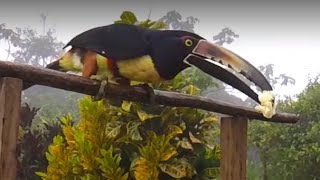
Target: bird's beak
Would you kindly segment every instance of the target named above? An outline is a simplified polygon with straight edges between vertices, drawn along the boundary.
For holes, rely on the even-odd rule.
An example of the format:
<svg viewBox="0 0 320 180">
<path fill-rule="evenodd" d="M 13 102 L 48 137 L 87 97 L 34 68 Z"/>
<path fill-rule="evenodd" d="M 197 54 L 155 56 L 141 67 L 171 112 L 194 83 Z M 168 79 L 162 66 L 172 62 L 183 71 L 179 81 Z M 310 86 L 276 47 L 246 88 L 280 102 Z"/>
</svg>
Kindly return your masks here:
<svg viewBox="0 0 320 180">
<path fill-rule="evenodd" d="M 190 53 L 184 60 L 185 63 L 192 65 L 197 67 L 206 73 L 210 75 L 219 79 L 244 93 L 259 103 L 258 97 L 256 93 L 244 82 L 231 72 L 209 61 L 215 61 L 242 75 L 247 79 L 251 81 L 263 91 L 272 91 L 272 87 L 262 73 L 251 64 L 247 61 L 236 54 L 220 46 L 210 43 L 205 40 L 200 40 L 193 50 L 191 55 Z"/>
</svg>

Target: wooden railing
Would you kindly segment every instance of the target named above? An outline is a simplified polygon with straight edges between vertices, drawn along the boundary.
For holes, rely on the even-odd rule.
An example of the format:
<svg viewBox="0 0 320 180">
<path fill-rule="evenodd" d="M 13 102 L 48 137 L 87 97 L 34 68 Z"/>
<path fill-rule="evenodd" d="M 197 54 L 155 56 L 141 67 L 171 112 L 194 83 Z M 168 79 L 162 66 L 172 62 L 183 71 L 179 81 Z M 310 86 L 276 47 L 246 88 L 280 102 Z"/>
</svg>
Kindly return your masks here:
<svg viewBox="0 0 320 180">
<path fill-rule="evenodd" d="M 96 95 L 100 85 L 89 79 L 74 75 L 47 69 L 35 67 L 27 65 L 15 64 L 10 62 L 0 61 L 0 76 L 1 80 L 0 87 L 0 158 L 1 165 L 0 170 L 0 179 L 11 180 L 16 179 L 17 164 L 16 155 L 16 146 L 18 129 L 20 118 L 21 98 L 21 94 L 24 88 L 34 85 L 43 85 L 90 95 Z M 155 90 L 155 96 L 153 99 L 154 103 L 170 106 L 196 108 L 219 113 L 230 116 L 221 118 L 221 156 L 220 171 L 222 180 L 242 180 L 246 179 L 247 141 L 247 129 L 248 119 L 262 120 L 265 121 L 283 123 L 295 123 L 300 119 L 299 115 L 284 113 L 279 113 L 275 115 L 270 119 L 263 118 L 262 114 L 250 108 L 237 106 L 221 102 L 215 101 L 212 99 L 171 92 L 161 91 Z M 148 95 L 144 89 L 139 87 L 121 86 L 113 84 L 108 84 L 105 88 L 106 98 L 120 98 L 118 99 L 140 102 L 149 102 Z"/>
</svg>

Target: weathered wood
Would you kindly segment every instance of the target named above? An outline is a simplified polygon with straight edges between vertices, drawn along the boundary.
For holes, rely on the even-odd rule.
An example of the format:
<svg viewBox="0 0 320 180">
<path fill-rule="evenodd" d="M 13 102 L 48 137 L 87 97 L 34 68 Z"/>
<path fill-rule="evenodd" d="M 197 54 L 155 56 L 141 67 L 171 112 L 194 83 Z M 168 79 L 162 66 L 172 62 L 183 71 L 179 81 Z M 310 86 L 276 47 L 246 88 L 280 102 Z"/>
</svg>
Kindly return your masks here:
<svg viewBox="0 0 320 180">
<path fill-rule="evenodd" d="M 220 173 L 221 180 L 246 180 L 246 171 L 247 149 L 247 128 L 248 120 L 244 118 L 225 117 L 221 119 L 221 150 Z"/>
<path fill-rule="evenodd" d="M 99 89 L 99 85 L 93 81 L 82 77 L 53 70 L 42 68 L 26 65 L 17 64 L 9 62 L 0 61 L 0 77 L 13 77 L 21 79 L 27 84 L 38 84 L 81 93 L 95 96 Z M 251 108 L 237 106 L 226 103 L 216 101 L 212 99 L 171 92 L 161 91 L 155 90 L 155 95 L 154 102 L 161 105 L 196 108 L 228 115 L 235 116 L 247 117 L 250 119 L 255 119 L 273 122 L 286 123 L 295 123 L 300 119 L 299 115 L 294 114 L 280 113 L 276 114 L 270 119 L 264 118 L 261 113 L 258 112 Z M 148 94 L 143 88 L 139 87 L 120 86 L 109 83 L 106 87 L 105 92 L 107 91 L 106 98 L 116 98 L 133 101 L 142 102 L 150 102 Z"/>
<path fill-rule="evenodd" d="M 0 166 L 0 180 L 15 180 L 17 171 L 16 145 L 17 141 L 18 131 L 20 116 L 21 100 L 22 84 L 22 80 L 13 78 L 2 78 L 0 81 Z"/>
</svg>

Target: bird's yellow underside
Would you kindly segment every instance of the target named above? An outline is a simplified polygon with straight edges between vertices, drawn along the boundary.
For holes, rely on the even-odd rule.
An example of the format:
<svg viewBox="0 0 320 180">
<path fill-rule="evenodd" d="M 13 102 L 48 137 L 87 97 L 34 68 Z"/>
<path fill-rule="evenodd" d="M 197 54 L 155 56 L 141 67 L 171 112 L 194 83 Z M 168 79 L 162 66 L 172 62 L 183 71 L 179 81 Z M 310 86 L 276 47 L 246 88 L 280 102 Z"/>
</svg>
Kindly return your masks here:
<svg viewBox="0 0 320 180">
<path fill-rule="evenodd" d="M 117 64 L 119 72 L 122 76 L 131 80 L 142 82 L 158 82 L 163 80 L 160 76 L 155 68 L 155 67 L 151 58 L 149 55 L 145 55 L 138 58 L 130 59 L 123 60 L 117 61 Z"/>
<path fill-rule="evenodd" d="M 120 75 L 132 81 L 135 81 L 147 83 L 163 81 L 156 69 L 150 56 L 149 55 L 145 55 L 137 58 L 128 59 L 124 60 L 117 60 L 116 62 L 118 69 Z M 91 76 L 95 79 L 101 79 L 99 80 L 107 79 L 112 82 L 114 79 L 113 75 L 108 66 L 107 58 L 100 55 L 96 54 L 96 59 L 97 70 L 96 74 Z M 75 72 L 81 72 L 84 68 L 82 64 L 80 65 L 76 60 L 81 59 L 72 53 L 67 52 L 62 58 L 60 62 L 60 65 L 63 69 Z"/>
</svg>

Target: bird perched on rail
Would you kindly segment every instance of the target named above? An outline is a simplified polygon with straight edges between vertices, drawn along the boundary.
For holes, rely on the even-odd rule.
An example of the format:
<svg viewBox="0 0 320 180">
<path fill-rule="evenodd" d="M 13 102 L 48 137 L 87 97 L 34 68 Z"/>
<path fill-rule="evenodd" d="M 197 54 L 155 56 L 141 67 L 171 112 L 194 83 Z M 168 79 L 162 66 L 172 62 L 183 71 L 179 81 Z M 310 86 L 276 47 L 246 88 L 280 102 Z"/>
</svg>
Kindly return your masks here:
<svg viewBox="0 0 320 180">
<path fill-rule="evenodd" d="M 220 46 L 213 44 L 196 34 L 184 31 L 172 30 L 152 30 L 139 27 L 134 25 L 118 24 L 113 24 L 91 29 L 80 34 L 73 38 L 65 47 L 71 46 L 71 49 L 65 53 L 61 59 L 49 65 L 48 68 L 69 71 L 81 71 L 83 77 L 101 80 L 123 84 L 127 84 L 131 81 L 137 81 L 147 83 L 155 82 L 173 79 L 179 72 L 191 66 L 197 67 L 206 73 L 221 80 L 246 94 L 259 103 L 258 95 L 244 82 L 227 69 L 231 69 L 251 81 L 263 91 L 272 91 L 272 88 L 264 76 L 251 64 L 236 54 Z M 213 62 L 220 63 L 226 67 L 225 69 Z"/>
</svg>

